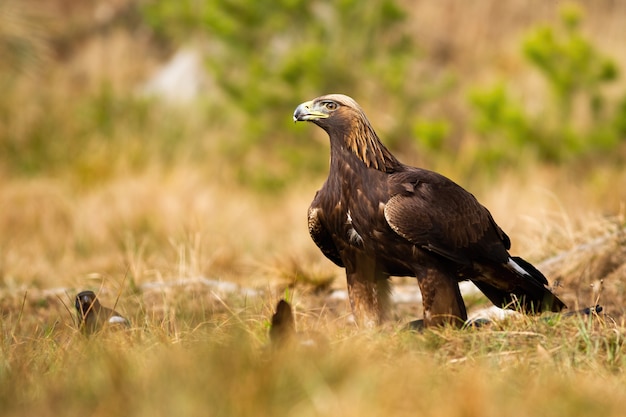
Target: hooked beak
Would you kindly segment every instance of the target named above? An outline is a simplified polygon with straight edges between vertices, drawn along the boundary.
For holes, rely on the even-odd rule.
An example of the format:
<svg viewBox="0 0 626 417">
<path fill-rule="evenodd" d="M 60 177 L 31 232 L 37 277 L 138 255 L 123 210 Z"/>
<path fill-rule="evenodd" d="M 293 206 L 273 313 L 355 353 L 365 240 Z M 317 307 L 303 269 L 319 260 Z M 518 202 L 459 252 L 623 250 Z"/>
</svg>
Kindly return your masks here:
<svg viewBox="0 0 626 417">
<path fill-rule="evenodd" d="M 303 121 L 314 121 L 320 119 L 324 119 L 329 117 L 328 113 L 319 110 L 313 101 L 308 101 L 299 105 L 295 110 L 293 116 L 294 122 Z"/>
</svg>

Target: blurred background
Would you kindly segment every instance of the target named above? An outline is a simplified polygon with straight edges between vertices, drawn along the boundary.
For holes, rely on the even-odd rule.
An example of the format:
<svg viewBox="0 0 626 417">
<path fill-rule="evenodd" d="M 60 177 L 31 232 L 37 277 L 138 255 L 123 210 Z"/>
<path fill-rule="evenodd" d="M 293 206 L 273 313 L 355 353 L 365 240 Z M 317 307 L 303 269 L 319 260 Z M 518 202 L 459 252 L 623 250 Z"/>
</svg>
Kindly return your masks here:
<svg viewBox="0 0 626 417">
<path fill-rule="evenodd" d="M 151 283 L 176 278 L 203 277 L 256 289 L 301 284 L 316 290 L 345 286 L 341 271 L 324 258 L 309 239 L 305 219 L 307 206 L 327 175 L 328 140 L 320 128 L 291 121 L 294 108 L 300 103 L 326 93 L 345 93 L 359 101 L 384 142 L 405 162 L 441 172 L 474 193 L 513 240 L 513 252 L 539 264 L 570 305 L 588 305 L 600 300 L 621 313 L 626 275 L 624 242 L 626 131 L 626 3 L 613 0 L 587 2 L 492 0 L 478 2 L 378 0 L 373 1 L 125 0 L 1 0 L 0 9 L 0 289 L 5 299 L 26 289 L 110 288 L 114 291 L 140 292 Z"/>
</svg>

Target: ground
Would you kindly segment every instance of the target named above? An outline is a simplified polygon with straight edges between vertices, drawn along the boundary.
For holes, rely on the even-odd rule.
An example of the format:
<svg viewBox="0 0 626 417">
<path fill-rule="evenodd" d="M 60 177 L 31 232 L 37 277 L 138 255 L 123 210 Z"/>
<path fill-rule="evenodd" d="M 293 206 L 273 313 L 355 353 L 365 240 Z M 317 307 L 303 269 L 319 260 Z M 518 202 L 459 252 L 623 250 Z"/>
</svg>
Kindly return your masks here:
<svg viewBox="0 0 626 417">
<path fill-rule="evenodd" d="M 297 104 L 328 91 L 295 98 L 282 109 L 272 142 L 258 141 L 247 153 L 227 148 L 247 126 L 254 134 L 264 128 L 247 119 L 209 83 L 200 97 L 209 99 L 181 107 L 144 101 L 136 95 L 175 53 L 175 40 L 156 37 L 141 21 L 133 1 L 74 2 L 55 0 L 40 9 L 46 20 L 8 0 L 14 25 L 0 25 L 0 40 L 17 39 L 22 43 L 0 42 L 0 54 L 11 53 L 13 45 L 27 45 L 24 66 L 0 59 L 0 147 L 0 406 L 3 416 L 110 415 L 311 416 L 315 415 L 376 416 L 384 415 L 463 416 L 539 415 L 550 416 L 623 416 L 626 255 L 624 147 L 562 163 L 541 161 L 524 152 L 513 163 L 486 167 L 472 159 L 483 146 L 465 109 L 468 91 L 505 79 L 517 89 L 519 101 L 535 112 L 550 97 L 538 74 L 520 57 L 520 40 L 529 28 L 559 19 L 556 6 L 547 2 L 530 9 L 521 1 L 468 3 L 451 1 L 411 5 L 411 32 L 425 49 L 419 53 L 426 79 L 406 88 L 426 102 L 410 121 L 437 116 L 455 126 L 451 145 L 433 153 L 412 142 L 401 148 L 402 161 L 442 172 L 472 192 L 513 240 L 512 254 L 524 257 L 544 272 L 554 290 L 572 310 L 600 304 L 606 315 L 587 317 L 506 315 L 481 328 L 405 331 L 405 324 L 422 316 L 415 279 L 394 278 L 394 301 L 391 320 L 379 329 L 358 329 L 351 318 L 343 271 L 323 256 L 307 234 L 306 208 L 325 178 L 328 145 L 325 136 L 311 126 L 292 126 L 291 113 Z M 583 34 L 625 68 L 621 4 L 597 1 L 586 12 Z M 102 303 L 128 317 L 133 325 L 129 330 L 108 330 L 87 339 L 76 328 L 73 298 L 80 290 L 98 291 Z M 297 331 L 318 334 L 318 345 L 277 350 L 268 345 L 268 326 L 275 304 L 284 297 L 294 305 Z M 355 94 L 380 132 L 393 131 L 395 117 L 386 110 L 403 108 L 390 92 L 381 95 L 370 80 Z M 307 165 L 313 154 L 295 164 L 305 167 L 291 172 L 283 162 L 292 157 L 279 146 L 287 141 L 314 149 L 321 163 Z M 446 96 L 439 100 L 417 94 L 434 76 L 452 73 Z M 489 311 L 490 303 L 477 292 L 464 291 L 470 315 Z M 283 172 L 280 187 L 249 175 Z M 625 83 L 621 79 L 606 95 L 618 99 Z"/>
</svg>

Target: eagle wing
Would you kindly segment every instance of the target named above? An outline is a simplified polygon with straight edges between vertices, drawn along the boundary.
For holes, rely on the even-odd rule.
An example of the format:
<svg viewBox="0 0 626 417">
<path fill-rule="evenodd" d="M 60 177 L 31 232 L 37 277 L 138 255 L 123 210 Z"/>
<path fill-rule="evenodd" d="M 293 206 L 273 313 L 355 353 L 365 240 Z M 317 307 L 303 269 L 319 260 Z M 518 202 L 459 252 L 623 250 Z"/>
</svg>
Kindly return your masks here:
<svg viewBox="0 0 626 417">
<path fill-rule="evenodd" d="M 315 199 L 314 202 L 309 208 L 308 213 L 308 227 L 310 235 L 312 239 L 326 257 L 335 263 L 338 267 L 344 267 L 343 261 L 342 261 L 338 250 L 332 238 L 332 235 L 325 225 L 324 219 L 324 214 L 321 208 L 315 205 Z"/>
<path fill-rule="evenodd" d="M 386 221 L 395 232 L 415 245 L 445 257 L 458 263 L 469 265 L 475 260 L 487 260 L 497 262 L 506 262 L 509 256 L 507 251 L 510 247 L 510 241 L 507 235 L 498 227 L 488 210 L 478 202 L 474 196 L 452 181 L 441 175 L 431 171 L 419 169 L 409 169 L 400 173 L 392 174 L 389 178 L 390 197 L 385 207 L 384 213 Z"/>
</svg>

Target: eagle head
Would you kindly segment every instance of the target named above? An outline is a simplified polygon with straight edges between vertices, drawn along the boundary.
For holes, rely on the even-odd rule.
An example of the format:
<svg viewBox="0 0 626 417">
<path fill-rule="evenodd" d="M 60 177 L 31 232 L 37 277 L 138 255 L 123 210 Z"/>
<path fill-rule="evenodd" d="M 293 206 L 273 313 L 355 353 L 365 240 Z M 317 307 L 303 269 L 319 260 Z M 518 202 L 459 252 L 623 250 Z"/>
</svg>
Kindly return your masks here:
<svg viewBox="0 0 626 417">
<path fill-rule="evenodd" d="M 350 131 L 356 121 L 368 121 L 361 107 L 350 97 L 340 94 L 328 94 L 303 103 L 298 106 L 293 115 L 294 122 L 303 121 L 313 122 L 327 131 L 336 130 Z"/>
<path fill-rule="evenodd" d="M 399 166 L 399 162 L 386 148 L 380 141 L 364 112 L 355 100 L 345 95 L 339 94 L 328 94 L 300 104 L 295 110 L 293 116 L 294 121 L 306 121 L 313 122 L 328 133 L 331 143 L 331 161 L 333 157 L 333 149 L 348 149 L 368 167 L 391 173 Z"/>
</svg>

